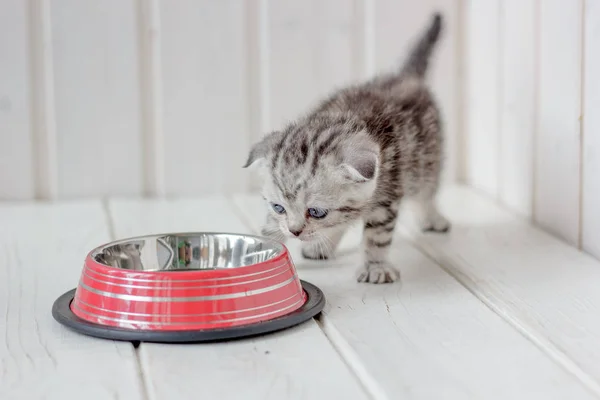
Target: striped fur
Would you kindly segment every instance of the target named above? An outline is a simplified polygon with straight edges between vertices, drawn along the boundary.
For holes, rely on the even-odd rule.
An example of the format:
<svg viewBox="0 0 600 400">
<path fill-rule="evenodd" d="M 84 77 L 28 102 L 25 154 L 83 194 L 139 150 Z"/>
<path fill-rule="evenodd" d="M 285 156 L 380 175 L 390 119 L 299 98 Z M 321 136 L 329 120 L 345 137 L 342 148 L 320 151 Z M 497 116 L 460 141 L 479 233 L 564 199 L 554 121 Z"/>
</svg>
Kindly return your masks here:
<svg viewBox="0 0 600 400">
<path fill-rule="evenodd" d="M 384 283 L 399 280 L 400 272 L 388 259 L 400 203 L 403 198 L 416 198 L 421 206 L 423 229 L 444 232 L 449 229 L 449 222 L 436 210 L 435 201 L 442 164 L 442 124 L 436 102 L 425 83 L 428 60 L 441 31 L 441 16 L 436 13 L 429 28 L 416 44 L 403 67 L 397 72 L 377 77 L 369 81 L 339 90 L 324 100 L 308 113 L 279 131 L 269 134 L 252 148 L 245 166 L 260 163 L 264 172 L 263 195 L 269 205 L 269 213 L 262 233 L 280 240 L 296 236 L 303 241 L 303 256 L 312 259 L 325 259 L 332 256 L 345 230 L 354 222 L 363 220 L 364 260 L 356 276 L 359 282 Z M 328 210 L 324 218 L 312 218 L 310 208 Z M 271 204 L 278 204 L 286 210 L 282 213 L 274 212 Z"/>
</svg>

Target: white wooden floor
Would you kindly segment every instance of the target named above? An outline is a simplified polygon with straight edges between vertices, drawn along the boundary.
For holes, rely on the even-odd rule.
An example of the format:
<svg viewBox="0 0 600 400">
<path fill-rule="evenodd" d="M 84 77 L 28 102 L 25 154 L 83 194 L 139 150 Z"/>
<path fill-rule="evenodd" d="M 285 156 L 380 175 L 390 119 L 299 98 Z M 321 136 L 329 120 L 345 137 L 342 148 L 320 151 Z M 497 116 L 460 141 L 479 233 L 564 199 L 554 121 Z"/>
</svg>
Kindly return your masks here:
<svg viewBox="0 0 600 400">
<path fill-rule="evenodd" d="M 175 231 L 223 231 L 256 233 L 263 218 L 264 205 L 258 197 L 247 196 L 155 201 L 141 200 L 84 201 L 56 204 L 3 204 L 0 208 L 0 400 L 33 399 L 156 399 L 175 400 L 198 399 L 490 399 L 600 399 L 600 262 L 564 244 L 467 189 L 458 187 L 445 190 L 441 200 L 442 208 L 455 225 L 448 236 L 418 234 L 407 217 L 397 234 L 393 256 L 403 272 L 403 284 L 377 286 L 355 283 L 354 273 L 359 257 L 360 227 L 346 235 L 339 258 L 329 263 L 304 261 L 299 255 L 296 243 L 289 244 L 301 277 L 321 287 L 328 302 L 322 317 L 286 331 L 253 339 L 218 344 L 190 345 L 143 344 L 135 350 L 133 345 L 90 338 L 72 332 L 53 321 L 50 311 L 55 298 L 76 285 L 86 251 L 108 240 L 134 235 Z"/>
</svg>

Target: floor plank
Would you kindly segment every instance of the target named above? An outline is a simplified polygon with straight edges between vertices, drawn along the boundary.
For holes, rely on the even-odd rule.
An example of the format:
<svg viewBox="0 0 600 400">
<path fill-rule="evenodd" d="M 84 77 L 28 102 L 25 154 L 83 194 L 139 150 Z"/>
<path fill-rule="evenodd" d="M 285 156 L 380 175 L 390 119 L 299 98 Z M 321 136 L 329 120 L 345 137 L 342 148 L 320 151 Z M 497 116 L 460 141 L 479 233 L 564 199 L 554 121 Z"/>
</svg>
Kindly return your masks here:
<svg viewBox="0 0 600 400">
<path fill-rule="evenodd" d="M 536 399 L 593 398 L 580 382 L 565 371 L 428 258 L 402 240 L 396 240 L 392 255 L 403 271 L 403 285 L 379 285 L 357 284 L 354 279 L 354 271 L 361 257 L 357 251 L 361 233 L 359 226 L 343 239 L 338 257 L 327 263 L 306 261 L 300 257 L 298 243 L 288 243 L 301 277 L 323 288 L 328 301 L 323 322 L 344 342 L 339 345 L 361 363 L 388 398 L 419 399 L 444 398 L 480 398 L 491 399 L 524 398 Z M 264 217 L 265 206 L 259 197 L 241 196 L 236 199 L 236 204 L 245 212 L 247 223 L 257 232 Z"/>
<path fill-rule="evenodd" d="M 0 341 L 0 399 L 58 399 L 62 400 L 81 399 L 142 399 L 134 348 L 129 344 L 90 338 L 73 332 L 55 322 L 51 315 L 52 304 L 58 296 L 77 285 L 84 258 L 88 251 L 109 239 L 106 220 L 100 201 L 57 205 L 0 205 L 0 333 L 3 337 Z"/>
<path fill-rule="evenodd" d="M 454 186 L 443 192 L 440 200 L 441 208 L 453 223 L 453 232 L 447 237 L 424 236 L 416 233 L 411 234 L 417 245 L 434 258 L 467 287 L 517 327 L 525 332 L 530 338 L 600 395 L 600 320 L 597 315 L 600 304 L 600 292 L 597 287 L 600 280 L 600 262 L 511 214 L 470 189 Z M 416 226 L 408 218 L 406 223 L 409 228 Z"/>
<path fill-rule="evenodd" d="M 364 399 L 368 398 L 357 381 L 316 323 L 312 320 L 295 328 L 259 338 L 214 344 L 176 346 L 144 343 L 140 346 L 141 360 L 153 399 L 196 399 L 200 393 L 203 398 L 249 399 Z M 156 233 L 191 231 L 212 231 L 249 232 L 234 212 L 234 207 L 224 198 L 214 197 L 201 200 L 152 201 L 116 200 L 110 203 L 110 209 L 117 238 Z"/>
</svg>

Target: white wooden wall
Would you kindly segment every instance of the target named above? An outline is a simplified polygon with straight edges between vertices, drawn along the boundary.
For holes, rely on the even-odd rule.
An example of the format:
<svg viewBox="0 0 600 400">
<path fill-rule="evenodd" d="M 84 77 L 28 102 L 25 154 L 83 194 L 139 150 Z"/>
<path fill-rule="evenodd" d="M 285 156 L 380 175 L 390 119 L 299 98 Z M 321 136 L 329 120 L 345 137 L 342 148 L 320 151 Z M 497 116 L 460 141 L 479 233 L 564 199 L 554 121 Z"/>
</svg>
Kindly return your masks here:
<svg viewBox="0 0 600 400">
<path fill-rule="evenodd" d="M 600 0 L 295 0 L 85 0 L 0 0 L 0 200 L 55 199 L 107 196 L 183 196 L 250 191 L 253 187 L 250 172 L 241 168 L 250 144 L 306 109 L 329 90 L 399 65 L 411 41 L 421 32 L 434 8 L 444 12 L 448 26 L 433 63 L 432 81 L 447 123 L 447 180 L 462 179 L 570 243 L 600 257 L 600 135 L 600 114 L 594 112 L 600 101 Z"/>
<path fill-rule="evenodd" d="M 440 9 L 447 18 L 446 34 L 437 50 L 432 75 L 436 93 L 442 102 L 448 131 L 448 180 L 455 177 L 458 116 L 458 0 L 207 0 L 0 0 L 0 200 L 59 199 L 106 196 L 182 196 L 251 190 L 251 173 L 241 168 L 251 143 L 311 106 L 318 97 L 333 88 L 400 64 L 410 43 L 421 33 L 434 9 Z"/>
<path fill-rule="evenodd" d="M 600 88 L 600 0 L 465 0 L 463 18 L 465 22 L 465 129 L 462 177 L 469 183 L 497 199 L 511 209 L 533 219 L 539 226 L 570 243 L 600 257 Z"/>
</svg>

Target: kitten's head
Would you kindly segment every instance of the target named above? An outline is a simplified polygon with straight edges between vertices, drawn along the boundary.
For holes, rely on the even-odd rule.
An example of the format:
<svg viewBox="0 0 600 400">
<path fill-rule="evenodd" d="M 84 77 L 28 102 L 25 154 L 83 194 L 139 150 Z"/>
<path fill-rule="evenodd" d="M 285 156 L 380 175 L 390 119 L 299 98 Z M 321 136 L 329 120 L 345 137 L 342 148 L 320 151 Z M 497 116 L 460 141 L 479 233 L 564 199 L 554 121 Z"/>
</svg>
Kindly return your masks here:
<svg viewBox="0 0 600 400">
<path fill-rule="evenodd" d="M 379 146 L 367 136 L 365 132 L 355 125 L 344 123 L 324 125 L 312 122 L 301 125 L 291 125 L 285 131 L 271 133 L 252 147 L 245 167 L 258 163 L 263 173 L 263 195 L 269 205 L 270 211 L 279 223 L 280 230 L 286 237 L 297 237 L 301 240 L 312 240 L 320 237 L 320 231 L 346 225 L 358 219 L 369 203 L 375 190 L 379 169 Z"/>
</svg>

